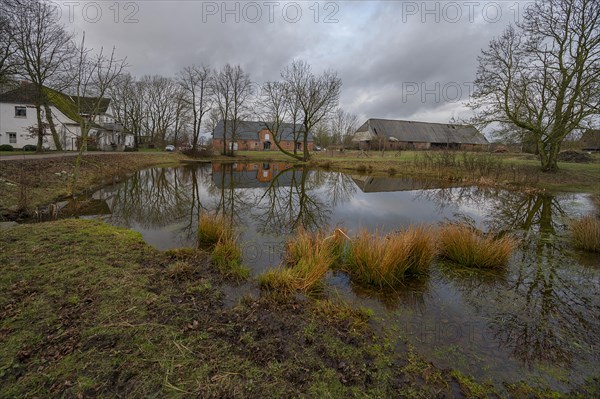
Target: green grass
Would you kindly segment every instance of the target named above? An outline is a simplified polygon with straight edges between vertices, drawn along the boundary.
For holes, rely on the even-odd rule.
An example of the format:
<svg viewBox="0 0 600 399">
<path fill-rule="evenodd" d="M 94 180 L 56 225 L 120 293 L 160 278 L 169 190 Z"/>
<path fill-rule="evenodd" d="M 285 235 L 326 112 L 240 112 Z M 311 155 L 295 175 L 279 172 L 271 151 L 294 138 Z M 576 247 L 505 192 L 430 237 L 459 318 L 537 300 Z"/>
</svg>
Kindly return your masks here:
<svg viewBox="0 0 600 399">
<path fill-rule="evenodd" d="M 242 256 L 241 251 L 236 242 L 235 237 L 229 237 L 225 236 L 219 240 L 213 248 L 211 257 L 213 262 L 218 269 L 224 276 L 233 278 L 239 280 L 244 280 L 248 278 L 251 270 L 242 264 Z"/>
<path fill-rule="evenodd" d="M 592 215 L 574 221 L 570 223 L 570 227 L 572 238 L 572 243 L 576 248 L 592 252 L 600 252 L 600 218 Z"/>
<path fill-rule="evenodd" d="M 0 151 L 0 156 L 17 156 L 30 155 L 34 155 L 37 153 L 34 151 L 23 151 L 19 149 L 15 149 L 14 151 Z"/>
<path fill-rule="evenodd" d="M 471 226 L 463 225 L 447 224 L 440 229 L 438 236 L 438 241 L 440 249 L 440 256 L 452 262 L 463 266 L 476 268 L 489 269 L 501 268 L 506 265 L 516 246 L 516 241 L 512 238 L 508 236 L 497 238 L 490 235 L 485 235 Z"/>
</svg>

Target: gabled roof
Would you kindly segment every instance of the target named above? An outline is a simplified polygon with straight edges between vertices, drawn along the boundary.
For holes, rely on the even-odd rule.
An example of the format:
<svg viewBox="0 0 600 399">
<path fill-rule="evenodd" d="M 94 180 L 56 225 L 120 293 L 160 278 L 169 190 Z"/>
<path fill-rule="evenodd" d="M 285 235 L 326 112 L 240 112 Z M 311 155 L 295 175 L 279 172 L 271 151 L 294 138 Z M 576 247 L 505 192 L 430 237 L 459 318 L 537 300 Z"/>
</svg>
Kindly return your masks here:
<svg viewBox="0 0 600 399">
<path fill-rule="evenodd" d="M 490 144 L 487 140 L 474 126 L 464 125 L 433 123 L 412 121 L 377 119 L 369 119 L 356 131 L 354 141 L 368 141 L 373 139 L 382 138 L 388 139 L 392 138 L 404 142 L 454 143 L 465 144 Z"/>
<path fill-rule="evenodd" d="M 43 87 L 43 90 L 48 97 L 52 105 L 59 109 L 61 112 L 74 121 L 78 121 L 79 113 L 77 112 L 78 104 L 80 105 L 81 114 L 88 114 L 92 111 L 98 98 L 92 97 L 80 97 L 68 95 L 47 87 Z M 30 82 L 10 91 L 0 94 L 0 103 L 29 104 L 35 104 L 37 99 L 38 93 L 35 85 Z M 101 98 L 99 102 L 98 114 L 106 113 L 111 101 L 109 98 Z"/>
<path fill-rule="evenodd" d="M 254 121 L 240 121 L 238 127 L 236 134 L 237 140 L 258 140 L 258 133 L 268 128 L 264 122 Z M 293 141 L 294 139 L 294 125 L 290 123 L 283 123 L 280 128 L 280 132 L 279 139 Z M 222 120 L 217 123 L 213 132 L 213 138 L 222 140 L 224 131 L 224 124 Z M 231 138 L 231 129 L 232 131 L 231 121 L 228 121 L 227 131 L 227 138 Z M 308 136 L 308 141 L 313 141 L 313 137 L 310 132 Z M 296 130 L 298 133 L 300 126 L 296 125 Z"/>
</svg>

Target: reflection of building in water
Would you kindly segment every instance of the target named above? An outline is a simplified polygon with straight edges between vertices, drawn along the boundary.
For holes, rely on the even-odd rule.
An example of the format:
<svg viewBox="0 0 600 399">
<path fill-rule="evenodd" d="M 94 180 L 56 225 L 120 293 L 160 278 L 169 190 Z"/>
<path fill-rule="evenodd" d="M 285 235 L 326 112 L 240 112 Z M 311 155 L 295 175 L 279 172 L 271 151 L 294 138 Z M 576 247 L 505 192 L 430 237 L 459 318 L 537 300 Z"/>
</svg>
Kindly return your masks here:
<svg viewBox="0 0 600 399">
<path fill-rule="evenodd" d="M 290 186 L 294 180 L 300 178 L 302 171 L 294 168 L 290 164 L 282 162 L 273 162 L 269 163 L 252 163 L 212 164 L 213 183 L 218 187 L 231 187 L 232 185 L 236 188 L 268 187 L 276 179 L 277 186 Z"/>
<path fill-rule="evenodd" d="M 352 179 L 357 186 L 365 193 L 383 192 L 408 191 L 427 189 L 444 188 L 448 186 L 442 182 L 422 180 L 417 180 L 409 178 L 396 178 L 384 177 L 362 176 L 352 176 Z"/>
</svg>

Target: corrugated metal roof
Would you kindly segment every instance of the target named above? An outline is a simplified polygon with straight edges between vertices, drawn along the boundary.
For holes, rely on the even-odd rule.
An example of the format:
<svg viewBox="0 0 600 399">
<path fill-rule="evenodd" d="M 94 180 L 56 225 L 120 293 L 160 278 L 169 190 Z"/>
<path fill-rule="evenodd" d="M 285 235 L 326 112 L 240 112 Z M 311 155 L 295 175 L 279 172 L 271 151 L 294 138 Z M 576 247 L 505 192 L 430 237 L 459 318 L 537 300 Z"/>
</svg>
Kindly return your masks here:
<svg viewBox="0 0 600 399">
<path fill-rule="evenodd" d="M 240 121 L 238 127 L 236 134 L 238 140 L 257 140 L 259 132 L 266 128 L 265 123 L 256 121 Z M 293 134 L 294 128 L 293 124 L 287 123 L 281 124 L 280 140 L 286 140 L 293 141 L 294 137 Z M 222 139 L 224 131 L 224 124 L 222 120 L 217 123 L 213 132 L 213 138 Z M 228 130 L 227 137 L 230 138 L 232 126 L 229 120 L 227 130 Z M 308 136 L 308 141 L 313 141 L 313 137 L 310 132 Z M 301 127 L 296 125 L 296 131 Z M 301 141 L 303 135 L 299 135 Z"/>
<path fill-rule="evenodd" d="M 358 129 L 355 135 L 355 141 L 367 141 L 378 137 L 387 138 L 392 137 L 404 142 L 445 143 L 474 144 L 490 144 L 487 140 L 474 126 L 462 125 L 433 123 L 412 121 L 376 119 L 369 119 Z"/>
</svg>

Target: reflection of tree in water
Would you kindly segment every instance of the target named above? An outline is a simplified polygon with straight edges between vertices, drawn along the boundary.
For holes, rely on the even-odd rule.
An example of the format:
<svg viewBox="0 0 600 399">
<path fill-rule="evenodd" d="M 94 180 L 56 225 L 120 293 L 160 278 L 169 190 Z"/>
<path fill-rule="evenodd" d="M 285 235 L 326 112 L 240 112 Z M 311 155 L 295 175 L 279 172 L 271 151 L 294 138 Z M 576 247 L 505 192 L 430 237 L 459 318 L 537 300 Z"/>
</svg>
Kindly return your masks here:
<svg viewBox="0 0 600 399">
<path fill-rule="evenodd" d="M 129 226 L 134 222 L 145 228 L 152 228 L 163 227 L 185 216 L 192 201 L 192 182 L 196 180 L 189 177 L 183 168 L 154 168 L 137 172 L 112 191 L 108 192 L 109 196 L 108 200 L 111 205 L 112 214 L 111 218 L 122 224 Z"/>
<path fill-rule="evenodd" d="M 505 191 L 469 190 L 460 190 L 459 195 L 444 193 L 444 200 L 457 198 L 472 203 L 487 203 L 489 211 L 486 222 L 491 231 L 502 232 L 519 231 L 523 237 L 520 249 L 504 276 L 497 279 L 484 279 L 476 275 L 461 275 L 442 269 L 446 277 L 451 279 L 465 295 L 465 299 L 477 310 L 490 313 L 488 326 L 497 342 L 511 350 L 514 356 L 527 365 L 540 361 L 570 364 L 581 347 L 596 347 L 598 339 L 596 332 L 599 327 L 598 301 L 594 296 L 598 286 L 598 273 L 579 265 L 566 251 L 556 234 L 563 229 L 557 217 L 565 214 L 560 199 L 549 194 L 530 195 Z M 473 198 L 474 194 L 483 198 Z"/>
<path fill-rule="evenodd" d="M 187 217 L 187 222 L 182 230 L 188 239 L 194 237 L 197 231 L 197 224 L 199 213 L 207 208 L 203 204 L 200 192 L 200 187 L 208 187 L 211 183 L 210 174 L 208 168 L 204 167 L 189 166 L 183 168 L 183 176 L 185 180 L 190 182 L 189 188 L 190 192 L 190 202 Z"/>
<path fill-rule="evenodd" d="M 574 354 L 582 348 L 597 347 L 599 322 L 598 302 L 596 292 L 599 283 L 598 274 L 593 270 L 579 266 L 565 251 L 559 242 L 540 237 L 523 241 L 519 260 L 514 265 L 507 283 L 507 291 L 498 294 L 499 311 L 493 316 L 489 326 L 499 341 L 504 345 L 511 348 L 515 356 L 527 364 L 542 360 L 569 364 L 573 359 Z"/>
<path fill-rule="evenodd" d="M 439 210 L 443 210 L 448 207 L 452 206 L 467 205 L 482 208 L 493 198 L 499 194 L 500 190 L 488 187 L 469 186 L 465 187 L 452 187 L 428 189 L 421 189 L 414 198 L 420 200 L 426 200 L 432 202 Z"/>
<path fill-rule="evenodd" d="M 560 230 L 561 226 L 558 222 L 557 216 L 563 216 L 565 212 L 562 207 L 560 199 L 555 196 L 547 194 L 523 194 L 505 191 L 500 191 L 497 196 L 493 199 L 493 207 L 487 223 L 492 231 L 509 231 L 517 229 L 526 232 L 537 232 L 555 234 Z"/>
<path fill-rule="evenodd" d="M 235 223 L 239 223 L 245 214 L 249 212 L 252 204 L 252 200 L 247 189 L 240 187 L 240 174 L 235 172 L 234 164 L 220 164 L 220 172 L 214 177 L 217 181 L 209 186 L 209 193 L 216 196 L 218 200 L 216 207 L 216 212 L 222 214 Z"/>
<path fill-rule="evenodd" d="M 314 191 L 320 183 L 318 179 L 309 178 L 311 172 L 306 168 L 290 168 L 281 171 L 274 177 L 262 196 L 255 201 L 253 214 L 258 226 L 258 230 L 262 233 L 281 234 L 288 234 L 297 228 L 302 227 L 309 230 L 317 230 L 326 226 L 329 217 L 330 211 L 326 204 Z"/>
<path fill-rule="evenodd" d="M 350 177 L 341 173 L 312 170 L 305 168 L 289 168 L 279 172 L 272 180 L 262 195 L 256 201 L 253 214 L 258 226 L 259 231 L 263 233 L 288 234 L 298 227 L 302 227 L 309 230 L 316 230 L 327 228 L 332 207 L 350 199 L 355 191 L 356 186 Z"/>
<path fill-rule="evenodd" d="M 333 207 L 348 201 L 356 194 L 357 187 L 351 176 L 343 173 L 335 172 L 327 172 L 320 170 L 316 170 L 311 174 L 315 182 L 314 186 L 322 188 L 329 205 Z"/>
</svg>

